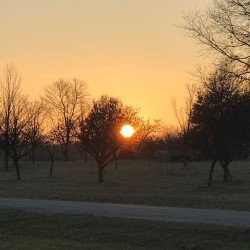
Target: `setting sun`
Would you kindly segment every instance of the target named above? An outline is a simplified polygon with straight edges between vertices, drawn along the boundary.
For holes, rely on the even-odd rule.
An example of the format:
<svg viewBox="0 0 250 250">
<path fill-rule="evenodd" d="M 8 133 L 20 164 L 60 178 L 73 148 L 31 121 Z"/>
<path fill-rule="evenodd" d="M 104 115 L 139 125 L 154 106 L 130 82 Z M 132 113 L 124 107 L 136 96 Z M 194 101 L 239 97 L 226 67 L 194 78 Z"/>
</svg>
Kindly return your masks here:
<svg viewBox="0 0 250 250">
<path fill-rule="evenodd" d="M 120 134 L 121 132 L 122 136 L 127 138 L 131 137 L 134 133 L 135 132 L 134 128 L 130 125 L 124 125 L 121 129 Z"/>
</svg>

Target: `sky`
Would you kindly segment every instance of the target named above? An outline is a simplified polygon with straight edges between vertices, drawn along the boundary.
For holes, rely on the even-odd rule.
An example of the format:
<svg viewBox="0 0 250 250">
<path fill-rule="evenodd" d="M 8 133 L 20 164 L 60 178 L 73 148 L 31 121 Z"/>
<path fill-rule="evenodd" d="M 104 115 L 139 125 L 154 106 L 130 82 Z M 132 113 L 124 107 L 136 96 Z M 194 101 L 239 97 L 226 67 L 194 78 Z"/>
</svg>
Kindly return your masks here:
<svg viewBox="0 0 250 250">
<path fill-rule="evenodd" d="M 67 80 L 78 78 L 86 82 L 88 91 L 92 98 L 97 98 L 104 94 L 120 98 L 126 104 L 141 108 L 141 115 L 148 120 L 161 119 L 167 126 L 176 124 L 171 101 L 174 97 L 178 105 L 182 106 L 186 95 L 186 84 L 190 84 L 193 80 L 190 74 L 196 64 L 203 60 L 200 54 L 200 49 L 194 41 L 186 36 L 184 31 L 176 26 L 183 22 L 183 13 L 200 9 L 204 9 L 212 4 L 212 0 L 0 0 L 0 76 L 2 76 L 4 68 L 7 63 L 14 63 L 22 76 L 23 92 L 29 95 L 31 99 L 38 99 L 47 85 L 61 78 Z"/>
</svg>

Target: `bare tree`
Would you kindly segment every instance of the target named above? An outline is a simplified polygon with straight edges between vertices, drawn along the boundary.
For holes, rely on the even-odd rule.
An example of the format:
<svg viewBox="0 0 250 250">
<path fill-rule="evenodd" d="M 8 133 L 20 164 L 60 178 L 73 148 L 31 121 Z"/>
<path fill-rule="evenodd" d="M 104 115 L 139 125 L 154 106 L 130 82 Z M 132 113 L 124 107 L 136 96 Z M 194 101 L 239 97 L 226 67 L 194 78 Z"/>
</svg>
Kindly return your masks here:
<svg viewBox="0 0 250 250">
<path fill-rule="evenodd" d="M 149 150 L 150 151 L 149 162 L 149 166 L 151 163 L 151 159 L 154 159 L 155 155 L 155 151 L 159 149 L 161 147 L 162 141 L 163 126 L 160 120 L 155 120 L 153 124 L 149 124 L 150 127 L 146 130 L 150 133 L 147 133 L 147 137 L 143 140 L 143 146 L 144 148 Z"/>
<path fill-rule="evenodd" d="M 40 145 L 42 149 L 43 149 L 49 154 L 50 158 L 50 163 L 49 176 L 52 177 L 53 175 L 54 164 L 55 160 L 54 158 L 56 151 L 56 145 L 57 147 L 56 141 L 57 143 L 56 137 L 54 131 L 48 131 L 47 133 L 42 136 L 42 141 Z"/>
<path fill-rule="evenodd" d="M 42 139 L 43 126 L 43 122 L 44 118 L 43 113 L 44 111 L 42 102 L 36 101 L 35 101 L 30 104 L 31 111 L 30 130 L 31 150 L 31 154 L 32 162 L 35 163 L 36 159 L 36 152 L 37 146 L 41 143 Z"/>
<path fill-rule="evenodd" d="M 1 88 L 0 96 L 1 116 L 2 123 L 0 128 L 2 136 L 4 155 L 5 164 L 4 167 L 5 171 L 8 171 L 8 167 L 9 147 L 9 140 L 10 126 L 10 122 L 12 114 L 13 106 L 20 94 L 21 82 L 21 77 L 15 65 L 11 64 L 9 65 L 7 64 L 5 68 L 3 77 L 0 84 Z"/>
<path fill-rule="evenodd" d="M 19 163 L 19 160 L 31 152 L 31 143 L 30 139 L 31 129 L 30 122 L 32 118 L 32 115 L 27 97 L 23 95 L 19 95 L 12 104 L 11 114 L 8 127 L 9 131 L 8 138 L 8 152 L 9 156 L 13 159 L 14 165 L 16 170 L 17 180 L 21 179 Z"/>
<path fill-rule="evenodd" d="M 234 62 L 237 67 L 233 68 L 237 71 L 233 72 L 243 77 L 249 78 L 250 68 L 250 39 L 249 41 L 250 33 L 250 7 L 249 0 L 214 0 L 212 5 L 204 14 L 198 11 L 184 15 L 185 24 L 182 26 L 190 37 L 195 39 L 199 44 L 203 45 L 206 51 L 214 52 L 227 58 L 231 61 Z"/>
<path fill-rule="evenodd" d="M 178 129 L 173 127 L 168 127 L 165 132 L 164 136 L 163 137 L 164 149 L 165 147 L 170 157 L 170 159 L 174 160 L 172 159 L 177 156 L 175 150 L 176 152 L 176 145 L 178 141 L 179 138 Z"/>
<path fill-rule="evenodd" d="M 87 99 L 87 94 L 86 85 L 83 81 L 76 79 L 71 80 L 73 81 L 66 81 L 61 79 L 46 87 L 44 95 L 42 99 L 46 105 L 46 110 L 50 120 L 49 122 L 52 124 L 52 128 L 56 133 L 56 137 L 62 148 L 63 155 L 66 162 L 69 158 L 69 146 L 71 141 L 73 137 L 74 127 L 82 115 L 82 111 L 86 109 Z"/>
<path fill-rule="evenodd" d="M 195 84 L 191 85 L 187 85 L 186 87 L 188 95 L 185 101 L 185 105 L 184 107 L 180 106 L 179 108 L 175 99 L 172 99 L 172 107 L 173 105 L 174 114 L 178 123 L 179 128 L 180 132 L 180 138 L 182 143 L 182 147 L 183 161 L 184 166 L 187 166 L 187 153 L 188 135 L 189 135 L 192 123 L 191 122 L 191 117 L 193 105 L 195 101 L 197 89 Z"/>
</svg>

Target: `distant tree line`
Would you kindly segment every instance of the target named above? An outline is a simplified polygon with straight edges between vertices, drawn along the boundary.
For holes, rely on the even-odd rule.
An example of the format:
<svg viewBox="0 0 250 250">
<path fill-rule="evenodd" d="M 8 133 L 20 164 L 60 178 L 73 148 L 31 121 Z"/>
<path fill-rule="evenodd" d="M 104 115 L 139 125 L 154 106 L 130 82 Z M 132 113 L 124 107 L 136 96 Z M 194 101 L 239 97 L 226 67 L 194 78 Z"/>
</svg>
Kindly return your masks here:
<svg viewBox="0 0 250 250">
<path fill-rule="evenodd" d="M 176 100 L 171 100 L 178 127 L 165 129 L 159 120 L 152 123 L 141 118 L 137 109 L 126 105 L 118 98 L 103 95 L 98 99 L 91 102 L 84 82 L 78 79 L 68 81 L 60 79 L 47 86 L 39 101 L 30 102 L 21 89 L 21 77 L 16 67 L 12 64 L 6 66 L 0 85 L 0 147 L 4 154 L 4 168 L 8 172 L 9 164 L 9 158 L 13 160 L 18 180 L 21 179 L 19 164 L 19 160 L 29 154 L 35 163 L 37 147 L 41 147 L 49 154 L 51 161 L 50 175 L 52 176 L 56 148 L 60 146 L 64 161 L 69 161 L 69 146 L 73 144 L 89 153 L 97 163 L 98 169 L 98 180 L 102 182 L 105 167 L 111 162 L 116 160 L 129 151 L 148 150 L 153 158 L 156 152 L 160 150 L 166 151 L 169 158 L 182 160 L 183 166 L 188 167 L 188 161 L 191 156 L 195 159 L 209 158 L 211 162 L 208 181 L 208 186 L 212 185 L 213 172 L 216 164 L 220 165 L 224 174 L 222 179 L 226 182 L 232 182 L 232 178 L 229 168 L 230 163 L 236 159 L 244 152 L 248 152 L 250 141 L 250 21 L 250 7 L 249 0 L 214 0 L 212 5 L 204 14 L 198 11 L 184 15 L 185 22 L 182 26 L 189 36 L 197 41 L 213 59 L 213 64 L 210 70 L 198 70 L 198 83 L 186 86 L 188 93 L 183 107 L 178 107 Z M 121 126 L 127 123 L 133 125 L 136 131 L 135 135 L 130 138 L 123 138 L 119 133 Z"/>
</svg>

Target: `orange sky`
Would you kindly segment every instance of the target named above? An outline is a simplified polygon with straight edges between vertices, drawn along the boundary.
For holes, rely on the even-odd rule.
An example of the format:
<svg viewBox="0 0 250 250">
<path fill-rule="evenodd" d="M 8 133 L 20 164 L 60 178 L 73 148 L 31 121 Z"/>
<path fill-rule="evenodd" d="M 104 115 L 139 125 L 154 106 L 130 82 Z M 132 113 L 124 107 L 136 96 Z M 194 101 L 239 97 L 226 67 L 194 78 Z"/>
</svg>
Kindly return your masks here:
<svg viewBox="0 0 250 250">
<path fill-rule="evenodd" d="M 195 42 L 185 36 L 183 30 L 174 26 L 182 21 L 183 12 L 204 8 L 213 2 L 210 0 L 58 0 L 0 0 L 0 28 L 1 32 L 0 53 L 0 66 L 1 76 L 6 63 L 13 62 L 18 68 L 22 75 L 24 92 L 29 94 L 33 98 L 38 98 L 46 85 L 60 78 L 69 79 L 76 77 L 85 81 L 88 85 L 91 96 L 96 98 L 103 94 L 107 94 L 119 97 L 127 104 L 140 107 L 143 117 L 152 119 L 161 118 L 166 124 L 174 124 L 175 120 L 171 105 L 171 98 L 176 98 L 180 105 L 185 96 L 185 85 L 191 82 L 191 77 L 188 72 L 192 71 L 195 64 L 201 60 Z"/>
</svg>

